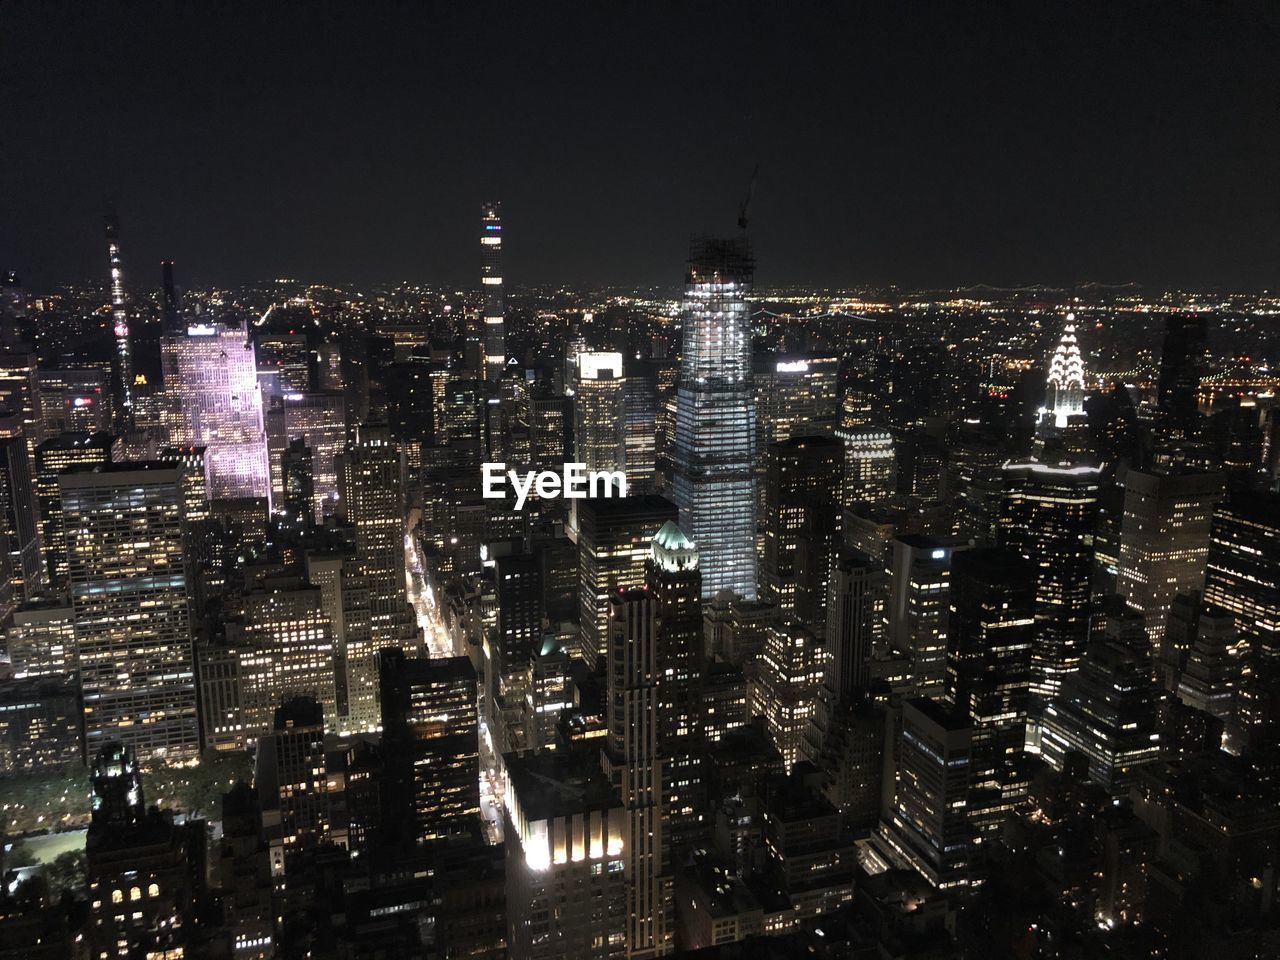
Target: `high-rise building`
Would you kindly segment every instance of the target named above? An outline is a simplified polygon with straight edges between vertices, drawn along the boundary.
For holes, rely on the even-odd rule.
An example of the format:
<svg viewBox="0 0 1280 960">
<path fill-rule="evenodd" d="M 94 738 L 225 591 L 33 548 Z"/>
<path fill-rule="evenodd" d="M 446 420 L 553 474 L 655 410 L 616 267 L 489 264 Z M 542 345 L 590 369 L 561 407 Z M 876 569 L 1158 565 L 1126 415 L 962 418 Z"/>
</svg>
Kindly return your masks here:
<svg viewBox="0 0 1280 960">
<path fill-rule="evenodd" d="M 18 607 L 12 615 L 12 622 L 4 632 L 4 638 L 13 677 L 20 679 L 51 676 L 65 676 L 78 670 L 74 609 L 63 599 L 34 601 Z"/>
<path fill-rule="evenodd" d="M 107 741 L 120 740 L 141 760 L 189 760 L 198 755 L 199 743 L 184 537 L 183 499 L 178 468 L 157 462 L 137 462 L 73 468 L 58 477 L 67 533 L 68 565 L 84 702 L 87 751 L 93 756 Z"/>
<path fill-rule="evenodd" d="M 680 525 L 698 546 L 703 566 L 703 596 L 708 599 L 724 588 L 753 600 L 757 590 L 755 535 L 755 414 L 750 375 L 750 317 L 745 297 L 752 283 L 753 262 L 745 240 L 706 239 L 695 246 L 689 262 L 683 312 L 683 351 L 673 450 L 672 498 L 680 510 Z"/>
<path fill-rule="evenodd" d="M 626 468 L 626 437 L 627 433 L 624 378 L 622 369 L 623 359 L 621 353 L 588 352 L 579 353 L 573 390 L 575 459 L 591 470 L 624 472 Z"/>
<path fill-rule="evenodd" d="M 897 791 L 887 817 L 882 821 L 874 842 L 893 861 L 906 863 L 938 889 L 962 888 L 970 884 L 973 828 L 968 815 L 972 742 L 972 728 L 967 718 L 938 701 L 916 697 L 903 703 Z"/>
<path fill-rule="evenodd" d="M 840 362 L 839 353 L 794 355 L 758 354 L 753 356 L 753 384 L 755 393 L 757 432 L 757 449 L 767 449 L 770 444 L 784 441 L 798 435 L 829 435 L 837 422 L 839 402 L 837 378 Z"/>
<path fill-rule="evenodd" d="M 656 370 L 650 364 L 627 373 L 624 388 L 624 402 L 626 423 L 625 462 L 629 491 L 636 493 L 653 492 L 656 482 L 656 440 L 659 393 Z"/>
<path fill-rule="evenodd" d="M 888 612 L 888 639 L 893 648 L 908 660 L 914 693 L 920 696 L 940 697 L 943 691 L 946 672 L 952 557 L 969 546 L 967 541 L 933 538 L 920 535 L 903 535 L 892 542 L 889 607 Z"/>
<path fill-rule="evenodd" d="M 96 753 L 92 768 L 92 818 L 85 844 L 91 956 L 99 960 L 131 960 L 136 957 L 184 957 L 194 916 L 195 889 L 193 863 L 202 863 L 206 824 L 197 820 L 184 827 L 175 825 L 172 813 L 147 806 L 137 759 L 124 744 L 108 741 Z"/>
<path fill-rule="evenodd" d="M 502 226 L 500 202 L 485 202 L 481 209 L 481 279 L 485 301 L 483 310 L 484 334 L 483 346 L 485 358 L 486 378 L 492 382 L 500 379 L 506 367 L 504 287 L 502 263 Z"/>
<path fill-rule="evenodd" d="M 1076 673 L 1064 680 L 1059 693 L 1043 708 L 1041 753 L 1054 769 L 1063 770 L 1069 753 L 1080 753 L 1087 759 L 1089 776 L 1115 797 L 1126 795 L 1140 765 L 1156 762 L 1160 755 L 1160 737 L 1156 729 L 1156 690 L 1149 657 L 1122 642 L 1110 640 L 1090 643 Z"/>
<path fill-rule="evenodd" d="M 542 649 L 546 611 L 544 567 L 544 558 L 539 552 L 521 552 L 498 557 L 495 562 L 496 622 L 488 646 L 490 660 L 486 671 L 485 714 L 489 729 L 503 753 L 523 748 L 532 678 L 531 670 L 536 654 Z"/>
<path fill-rule="evenodd" d="M 579 501 L 578 558 L 580 657 L 591 666 L 607 649 L 608 596 L 617 589 L 643 586 L 651 541 L 665 522 L 677 520 L 677 508 L 663 497 L 651 494 L 637 497 L 586 499 Z"/>
<path fill-rule="evenodd" d="M 1131 606 L 1143 614 L 1151 643 L 1159 645 L 1170 605 L 1177 595 L 1203 589 L 1214 508 L 1223 495 L 1223 480 L 1220 474 L 1173 469 L 1167 472 L 1150 472 L 1131 469 L 1126 476 L 1123 518 L 1121 525 L 1117 588 Z"/>
<path fill-rule="evenodd" d="M 134 382 L 133 355 L 127 305 L 125 297 L 120 238 L 119 219 L 113 210 L 109 210 L 104 219 L 109 262 L 113 333 L 115 341 L 115 369 L 114 410 L 118 427 L 123 431 L 132 427 L 134 411 L 133 390 Z"/>
<path fill-rule="evenodd" d="M 108 430 L 111 424 L 110 380 L 102 370 L 93 368 L 81 369 L 58 368 L 51 370 L 38 370 L 37 385 L 39 396 L 39 409 L 42 420 L 42 435 L 47 438 L 62 433 L 87 434 Z"/>
<path fill-rule="evenodd" d="M 337 713 L 337 678 L 335 674 L 334 642 L 330 622 L 322 607 L 322 589 L 297 582 L 296 578 L 283 577 L 270 579 L 261 586 L 225 602 L 224 613 L 227 644 L 238 660 L 240 722 L 249 741 L 271 730 L 275 709 L 284 701 L 298 697 L 307 697 L 319 703 L 333 730 L 339 729 Z"/>
<path fill-rule="evenodd" d="M 328 839 L 331 825 L 331 813 L 327 787 L 327 773 L 324 737 L 325 724 L 321 706 L 313 699 L 302 697 L 289 700 L 275 710 L 271 730 L 259 738 L 255 757 L 254 780 L 262 812 L 263 832 L 268 842 L 272 876 L 277 878 L 292 871 L 295 858 Z"/>
<path fill-rule="evenodd" d="M 7 776 L 42 775 L 55 771 L 79 768 L 83 763 L 83 737 L 78 683 L 73 675 L 0 680 L 0 773 Z"/>
<path fill-rule="evenodd" d="M 32 462 L 22 424 L 16 416 L 0 416 L 0 564 L 4 581 L 0 586 L 0 610 L 6 618 L 15 604 L 38 595 L 47 584 L 47 572 L 42 557 L 39 529 L 39 512 L 31 468 Z"/>
<path fill-rule="evenodd" d="M 646 564 L 645 590 L 655 603 L 658 680 L 657 720 L 660 752 L 664 758 L 663 790 L 669 827 L 667 834 L 672 847 L 683 851 L 704 838 L 708 824 L 703 749 L 705 738 L 702 702 L 704 654 L 700 558 L 697 548 L 675 522 L 667 521 L 652 540 L 651 555 Z"/>
<path fill-rule="evenodd" d="M 659 748 L 659 710 L 661 671 L 657 603 L 647 590 L 621 590 L 610 597 L 609 644 L 607 657 L 608 739 L 603 756 L 604 768 L 617 789 L 627 815 L 629 844 L 623 851 L 628 902 L 627 917 L 627 951 L 629 956 L 658 956 L 670 952 L 673 940 L 672 893 L 668 846 L 669 804 L 664 792 L 664 761 Z"/>
<path fill-rule="evenodd" d="M 761 571 L 761 595 L 781 608 L 784 613 L 794 613 L 796 609 L 797 551 L 807 524 L 816 518 L 827 529 L 834 528 L 839 518 L 838 498 L 840 489 L 842 452 L 838 441 L 828 436 L 793 435 L 789 439 L 769 445 L 766 470 L 764 555 Z"/>
<path fill-rule="evenodd" d="M 1100 470 L 1092 466 L 1032 462 L 1006 463 L 1002 469 L 1004 494 L 997 526 L 998 541 L 1037 567 L 1036 588 L 1035 636 L 1032 652 L 1032 694 L 1045 699 L 1057 691 L 1063 678 L 1075 670 L 1088 638 L 1095 530 L 1097 521 Z"/>
<path fill-rule="evenodd" d="M 215 869 L 223 895 L 223 918 L 230 935 L 234 960 L 268 960 L 274 952 L 274 912 L 272 908 L 272 884 L 268 848 L 263 836 L 263 818 L 257 795 L 250 785 L 241 781 L 221 797 L 221 836 L 216 847 Z"/>
<path fill-rule="evenodd" d="M 1158 407 L 1170 428 L 1179 435 L 1188 437 L 1196 435 L 1199 418 L 1197 392 L 1206 367 L 1206 348 L 1208 319 L 1205 314 L 1172 313 L 1166 316 L 1158 384 Z"/>
<path fill-rule="evenodd" d="M 868 666 L 883 629 L 888 589 L 887 579 L 879 562 L 857 551 L 847 548 L 840 551 L 834 565 L 829 593 L 826 627 L 826 645 L 829 665 L 827 685 L 836 701 L 851 703 L 862 699 L 866 694 L 870 678 Z"/>
<path fill-rule="evenodd" d="M 244 328 L 202 324 L 188 326 L 185 335 L 163 337 L 161 342 L 163 373 L 169 404 L 170 440 L 174 445 L 206 447 L 210 500 L 257 498 L 270 502 L 271 485 L 262 400 L 257 380 L 253 345 Z"/>
<path fill-rule="evenodd" d="M 348 633 L 346 639 L 347 698 L 351 729 L 374 729 L 379 719 L 376 651 L 394 646 L 416 651 L 420 644 L 420 630 L 406 594 L 405 559 L 405 512 L 402 459 L 398 448 L 375 430 L 363 430 L 338 458 L 338 485 L 346 522 L 353 528 L 355 545 L 354 569 L 367 583 L 370 630 L 366 644 Z"/>
<path fill-rule="evenodd" d="M 507 778 L 505 812 L 507 942 L 511 960 L 558 960 L 567 956 L 589 960 L 614 960 L 628 956 L 628 897 L 626 881 L 629 816 L 618 795 L 589 751 L 555 750 L 506 758 Z"/>
<path fill-rule="evenodd" d="M 841 491 L 841 502 L 846 508 L 860 502 L 879 503 L 891 497 L 894 491 L 896 461 L 893 435 L 888 429 L 869 425 L 836 428 L 835 436 L 844 445 L 844 458 Z"/>
<path fill-rule="evenodd" d="M 182 333 L 181 307 L 180 300 L 174 277 L 174 261 L 164 259 L 161 263 L 162 273 L 162 298 L 161 302 L 162 318 L 162 328 L 164 334 L 178 334 Z"/>
<path fill-rule="evenodd" d="M 63 591 L 67 588 L 68 564 L 66 531 L 58 481 L 59 474 L 72 467 L 82 465 L 101 465 L 111 461 L 115 438 L 105 433 L 91 434 L 61 434 L 41 443 L 36 452 L 34 476 L 35 490 L 42 530 L 43 554 L 49 581 L 55 590 Z"/>
<path fill-rule="evenodd" d="M 467 657 L 428 659 L 407 658 L 400 649 L 385 649 L 379 653 L 384 763 L 384 831 L 404 842 L 421 843 L 477 835 L 480 824 L 480 771 L 476 673 Z"/>
<path fill-rule="evenodd" d="M 1060 430 L 1068 427 L 1072 417 L 1084 415 L 1084 366 L 1076 334 L 1075 314 L 1068 313 L 1062 335 L 1051 358 L 1047 382 L 1044 417 L 1046 424 Z"/>
<path fill-rule="evenodd" d="M 1035 568 L 1016 553 L 998 548 L 980 548 L 957 553 L 952 563 L 945 700 L 972 723 L 970 811 L 975 826 L 984 831 L 996 829 L 1025 793 L 1026 774 L 1020 763 L 1029 709 L 1036 587 Z"/>
<path fill-rule="evenodd" d="M 816 720 L 819 694 L 827 669 L 826 647 L 813 633 L 796 621 L 790 620 L 769 627 L 759 664 L 753 697 L 753 714 L 764 717 L 766 731 L 781 754 L 788 772 L 800 760 L 807 759 L 808 746 L 806 738 L 811 724 Z"/>
<path fill-rule="evenodd" d="M 1280 673 L 1280 494 L 1235 492 L 1217 507 L 1212 524 L 1204 596 L 1206 603 L 1231 613 L 1247 665 L 1241 665 L 1236 698 L 1236 718 L 1229 731 L 1232 749 L 1238 751 L 1253 743 L 1274 742 L 1280 722 L 1280 706 L 1275 693 Z"/>
<path fill-rule="evenodd" d="M 317 524 L 338 511 L 338 492 L 336 460 L 347 442 L 347 428 L 344 396 L 337 392 L 303 392 L 289 391 L 270 400 L 265 421 L 268 441 L 273 497 L 277 498 L 283 494 L 282 454 L 289 442 L 301 438 L 310 450 L 312 458 L 313 518 Z"/>
</svg>

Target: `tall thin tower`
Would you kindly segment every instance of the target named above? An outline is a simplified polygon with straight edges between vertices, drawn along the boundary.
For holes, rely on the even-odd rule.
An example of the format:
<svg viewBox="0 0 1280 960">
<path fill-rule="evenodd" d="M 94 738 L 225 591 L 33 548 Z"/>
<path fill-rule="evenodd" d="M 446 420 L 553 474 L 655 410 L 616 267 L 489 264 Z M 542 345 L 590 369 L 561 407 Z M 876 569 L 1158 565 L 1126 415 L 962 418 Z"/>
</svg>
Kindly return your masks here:
<svg viewBox="0 0 1280 960">
<path fill-rule="evenodd" d="M 482 248 L 482 283 L 485 295 L 485 303 L 483 317 L 486 378 L 490 381 L 497 381 L 501 376 L 506 364 L 506 354 L 502 265 L 502 231 L 500 203 L 491 201 L 482 204 L 482 228 L 480 241 Z"/>
<path fill-rule="evenodd" d="M 757 594 L 755 491 L 755 413 L 751 376 L 749 312 L 745 297 L 751 286 L 754 265 L 746 239 L 708 239 L 695 243 L 689 263 L 683 312 L 683 357 L 677 398 L 672 497 L 679 509 L 681 527 L 697 545 L 702 559 L 702 595 L 706 600 L 725 588 L 751 600 Z"/>
<path fill-rule="evenodd" d="M 115 395 L 116 404 L 115 413 L 118 426 L 127 429 L 133 425 L 134 411 L 132 390 L 133 378 L 133 360 L 123 282 L 123 275 L 119 236 L 119 220 L 114 210 L 109 208 L 105 218 L 105 232 L 107 243 L 110 269 L 113 327 L 116 342 L 117 362 L 117 381 Z"/>
<path fill-rule="evenodd" d="M 1067 428 L 1071 417 L 1084 414 L 1084 369 L 1082 356 L 1076 336 L 1075 315 L 1068 312 L 1062 335 L 1051 360 L 1046 387 L 1046 420 L 1059 429 Z"/>
</svg>

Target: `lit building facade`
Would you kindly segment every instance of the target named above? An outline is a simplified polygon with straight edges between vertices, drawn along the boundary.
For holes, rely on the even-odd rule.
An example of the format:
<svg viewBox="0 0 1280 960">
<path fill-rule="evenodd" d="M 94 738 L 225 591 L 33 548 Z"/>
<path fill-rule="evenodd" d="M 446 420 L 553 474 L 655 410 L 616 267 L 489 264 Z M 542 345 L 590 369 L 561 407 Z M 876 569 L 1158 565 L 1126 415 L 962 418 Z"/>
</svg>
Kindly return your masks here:
<svg viewBox="0 0 1280 960">
<path fill-rule="evenodd" d="M 133 395 L 134 381 L 133 360 L 128 313 L 124 289 L 119 220 L 115 212 L 108 212 L 105 218 L 105 234 L 108 250 L 113 331 L 115 343 L 115 399 L 114 410 L 118 426 L 126 430 L 132 426 L 134 411 Z"/>
<path fill-rule="evenodd" d="M 481 210 L 481 279 L 485 301 L 483 310 L 485 370 L 487 380 L 494 381 L 500 379 L 506 365 L 504 287 L 502 263 L 502 223 L 500 202 L 485 202 Z"/>
<path fill-rule="evenodd" d="M 1169 609 L 1176 595 L 1203 589 L 1214 509 L 1223 496 L 1223 479 L 1220 474 L 1178 470 L 1162 473 L 1130 470 L 1126 476 L 1117 579 L 1118 589 L 1131 606 L 1143 614 L 1152 644 L 1160 644 Z"/>
<path fill-rule="evenodd" d="M 690 259 L 685 290 L 681 379 L 678 387 L 671 494 L 680 511 L 680 525 L 697 545 L 702 559 L 704 600 L 727 588 L 751 600 L 757 594 L 756 553 L 755 413 L 751 377 L 751 338 L 749 309 L 745 298 L 752 284 L 753 264 L 746 240 L 706 240 L 696 246 Z"/>
<path fill-rule="evenodd" d="M 142 760 L 186 760 L 198 756 L 199 743 L 180 478 L 177 468 L 152 461 L 76 468 L 58 477 L 66 525 L 69 573 L 83 691 L 87 750 L 91 756 L 108 740 L 120 740 Z"/>
<path fill-rule="evenodd" d="M 258 386 L 253 344 L 243 328 L 208 325 L 189 326 L 185 336 L 164 337 L 161 342 L 163 375 L 170 405 L 169 418 L 170 440 L 174 445 L 189 446 L 201 445 L 206 447 L 210 500 L 259 498 L 270 501 L 271 485 L 261 392 Z"/>
<path fill-rule="evenodd" d="M 626 472 L 626 437 L 627 433 L 625 395 L 626 381 L 622 374 L 623 356 L 619 353 L 587 351 L 578 355 L 573 399 L 575 459 L 591 470 Z"/>
<path fill-rule="evenodd" d="M 1084 414 L 1084 365 L 1076 334 L 1075 316 L 1069 313 L 1060 339 L 1051 358 L 1047 381 L 1045 419 L 1048 424 L 1058 429 L 1065 429 L 1070 424 L 1070 418 Z"/>
<path fill-rule="evenodd" d="M 1036 622 L 1032 661 L 1032 693 L 1045 699 L 1058 691 L 1063 678 L 1076 669 L 1088 638 L 1095 533 L 1101 472 L 1097 467 L 1032 462 L 1006 463 L 1002 469 L 1004 491 L 996 531 L 1000 543 L 1036 566 Z"/>
</svg>

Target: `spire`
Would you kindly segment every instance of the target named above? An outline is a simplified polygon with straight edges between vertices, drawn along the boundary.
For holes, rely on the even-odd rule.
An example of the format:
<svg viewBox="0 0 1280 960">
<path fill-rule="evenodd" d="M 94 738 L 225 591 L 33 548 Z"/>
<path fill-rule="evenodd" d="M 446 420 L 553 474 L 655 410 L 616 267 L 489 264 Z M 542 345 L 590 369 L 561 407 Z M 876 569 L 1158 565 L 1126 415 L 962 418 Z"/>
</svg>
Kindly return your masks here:
<svg viewBox="0 0 1280 960">
<path fill-rule="evenodd" d="M 1067 425 L 1070 417 L 1083 413 L 1084 381 L 1084 365 L 1077 339 L 1074 313 L 1068 313 L 1062 335 L 1051 359 L 1047 382 L 1046 411 L 1053 417 L 1053 426 L 1064 429 Z"/>
</svg>

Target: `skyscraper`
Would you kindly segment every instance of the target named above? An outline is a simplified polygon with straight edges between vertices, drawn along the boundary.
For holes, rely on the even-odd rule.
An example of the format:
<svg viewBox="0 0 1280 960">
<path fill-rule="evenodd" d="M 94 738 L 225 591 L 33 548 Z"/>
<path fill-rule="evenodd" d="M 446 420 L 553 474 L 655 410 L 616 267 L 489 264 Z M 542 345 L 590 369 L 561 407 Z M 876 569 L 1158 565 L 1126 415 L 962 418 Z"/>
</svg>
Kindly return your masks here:
<svg viewBox="0 0 1280 960">
<path fill-rule="evenodd" d="M 184 334 L 163 337 L 161 344 L 165 388 L 169 401 L 170 440 L 175 445 L 206 447 L 210 500 L 257 498 L 270 502 L 271 486 L 261 393 L 258 386 L 253 345 L 244 328 L 205 324 L 189 326 Z"/>
<path fill-rule="evenodd" d="M 755 413 L 752 393 L 750 316 L 745 297 L 752 283 L 753 263 L 746 239 L 705 239 L 695 244 L 689 263 L 683 311 L 683 355 L 677 401 L 672 496 L 680 511 L 680 525 L 697 545 L 702 559 L 704 600 L 727 588 L 751 600 L 757 592 L 755 536 Z"/>
<path fill-rule="evenodd" d="M 666 521 L 653 538 L 650 556 L 646 564 L 645 590 L 655 603 L 658 680 L 658 712 L 659 750 L 664 758 L 663 787 L 670 845 L 683 850 L 705 838 L 706 814 L 705 780 L 702 748 L 704 741 L 702 691 L 704 660 L 704 635 L 701 596 L 700 556 L 695 545 L 673 521 Z"/>
<path fill-rule="evenodd" d="M 162 270 L 162 329 L 164 335 L 177 335 L 183 333 L 180 303 L 174 277 L 174 261 L 165 259 L 161 264 Z"/>
<path fill-rule="evenodd" d="M 780 752 L 788 772 L 800 760 L 807 759 L 806 735 L 817 716 L 818 695 L 827 671 L 827 654 L 824 644 L 799 622 L 791 620 L 769 627 L 758 667 L 759 675 L 755 684 L 753 713 L 765 718 L 765 729 Z"/>
<path fill-rule="evenodd" d="M 1069 425 L 1070 417 L 1084 414 L 1084 366 L 1076 335 L 1075 315 L 1068 312 L 1063 332 L 1051 360 L 1047 381 L 1045 418 L 1048 425 L 1058 429 L 1064 429 Z"/>
<path fill-rule="evenodd" d="M 1204 586 L 1211 525 L 1215 507 L 1224 492 L 1221 474 L 1176 469 L 1164 472 L 1129 471 L 1126 477 L 1117 579 L 1118 591 L 1126 597 L 1130 606 L 1143 613 L 1151 643 L 1159 645 L 1170 605 L 1178 594 L 1199 591 Z"/>
<path fill-rule="evenodd" d="M 293 859 L 327 839 L 332 821 L 327 789 L 323 710 L 314 699 L 299 697 L 288 701 L 275 710 L 271 730 L 259 739 L 255 759 L 254 782 L 259 794 L 265 835 L 268 841 L 272 875 L 278 877 L 291 871 Z"/>
<path fill-rule="evenodd" d="M 1199 418 L 1197 391 L 1205 370 L 1208 319 L 1205 314 L 1189 313 L 1170 313 L 1166 318 L 1158 384 L 1158 407 L 1168 426 L 1175 432 L 1183 436 L 1194 436 Z"/>
<path fill-rule="evenodd" d="M 1018 762 L 1022 755 L 1029 708 L 1036 586 L 1034 566 L 1013 552 L 996 548 L 980 548 L 957 553 L 952 563 L 945 699 L 962 715 L 968 717 L 972 725 L 971 788 L 970 803 L 971 819 L 980 830 L 996 830 L 1014 805 L 1025 793 L 1025 773 Z"/>
<path fill-rule="evenodd" d="M 420 630 L 406 594 L 405 559 L 405 512 L 401 455 L 398 448 L 377 430 L 363 430 L 338 459 L 338 485 L 346 521 L 354 530 L 356 552 L 351 565 L 367 585 L 371 627 L 366 643 L 361 643 L 348 632 L 346 648 L 350 729 L 373 729 L 379 722 L 377 669 L 375 659 L 377 651 L 393 646 L 415 651 L 420 644 Z"/>
<path fill-rule="evenodd" d="M 1150 658 L 1118 640 L 1090 643 L 1075 675 L 1064 679 L 1060 692 L 1046 705 L 1042 722 L 1042 755 L 1055 769 L 1062 770 L 1071 751 L 1087 757 L 1089 777 L 1115 796 L 1124 796 L 1135 777 L 1136 767 L 1159 760 L 1160 744 L 1155 721 L 1156 686 L 1151 676 Z"/>
<path fill-rule="evenodd" d="M 915 697 L 903 704 L 899 775 L 896 797 L 874 840 L 892 859 L 907 863 L 940 890 L 964 886 L 969 883 L 973 830 L 968 818 L 972 730 L 967 718 L 938 701 Z"/>
<path fill-rule="evenodd" d="M 183 501 L 179 468 L 151 461 L 74 468 L 58 477 L 67 533 L 68 563 L 84 699 L 86 744 L 92 756 L 109 740 L 120 740 L 142 760 L 189 760 L 198 754 L 198 724 L 184 544 Z"/>
<path fill-rule="evenodd" d="M 663 497 L 651 494 L 637 497 L 580 500 L 578 541 L 580 657 L 591 666 L 606 651 L 609 594 L 619 588 L 637 587 L 643 584 L 652 539 L 665 522 L 676 519 L 676 507 Z"/>
<path fill-rule="evenodd" d="M 626 471 L 626 433 L 625 380 L 622 374 L 623 355 L 616 353 L 587 351 L 578 355 L 573 399 L 575 459 L 591 470 Z"/>
<path fill-rule="evenodd" d="M 505 317 L 502 259 L 502 228 L 500 203 L 491 201 L 483 204 L 481 209 L 482 283 L 485 300 L 483 316 L 484 328 L 484 347 L 486 378 L 491 381 L 497 381 L 505 370 L 506 362 Z"/>
<path fill-rule="evenodd" d="M 605 770 L 618 790 L 628 817 L 629 846 L 624 852 L 628 902 L 627 944 L 629 957 L 652 957 L 670 952 L 672 941 L 672 880 L 668 870 L 668 807 L 664 797 L 663 759 L 659 752 L 659 708 L 661 668 L 659 657 L 657 603 L 647 590 L 634 589 L 616 592 L 610 599 L 608 666 L 608 739 L 604 757 Z"/>
<path fill-rule="evenodd" d="M 479 831 L 480 793 L 479 729 L 476 708 L 476 673 L 467 657 L 428 659 L 406 657 L 401 649 L 383 649 L 379 654 L 384 759 L 386 770 L 383 783 L 385 830 L 399 842 L 418 843 L 475 835 Z"/>
<path fill-rule="evenodd" d="M 844 444 L 844 461 L 841 503 L 847 507 L 860 502 L 877 503 L 889 498 L 893 493 L 896 462 L 893 435 L 885 428 L 867 425 L 837 427 L 834 435 Z"/>
<path fill-rule="evenodd" d="M 834 528 L 839 516 L 838 499 L 841 479 L 842 453 L 840 442 L 828 436 L 797 436 L 769 445 L 766 472 L 764 561 L 761 573 L 761 592 L 764 598 L 778 604 L 786 614 L 796 611 L 797 548 L 807 522 L 816 512 L 825 528 Z"/>
<path fill-rule="evenodd" d="M 32 463 L 22 425 L 18 417 L 0 415 L 0 565 L 3 569 L 4 583 L 0 585 L 0 607 L 7 616 L 13 604 L 32 597 L 41 592 L 47 581 L 47 572 L 43 564 L 39 531 L 39 514 L 31 470 Z"/>
<path fill-rule="evenodd" d="M 55 590 L 65 591 L 68 577 L 67 541 L 64 516 L 58 482 L 59 474 L 73 466 L 104 464 L 110 462 L 115 438 L 105 433 L 91 434 L 61 434 L 43 442 L 36 450 L 34 485 L 39 514 L 43 530 L 42 547 L 49 580 Z"/>
<path fill-rule="evenodd" d="M 1002 469 L 1004 493 L 997 529 L 999 542 L 1036 566 L 1036 622 L 1032 661 L 1032 692 L 1044 699 L 1056 692 L 1064 676 L 1075 670 L 1088 637 L 1100 470 L 1094 467 L 1032 462 L 1006 463 Z"/>
<path fill-rule="evenodd" d="M 937 539 L 918 535 L 905 535 L 892 542 L 890 592 L 888 615 L 889 639 L 894 648 L 909 661 L 913 690 L 918 696 L 941 697 L 946 671 L 952 557 L 969 546 L 967 541 Z"/>
<path fill-rule="evenodd" d="M 133 394 L 133 359 L 127 306 L 125 297 L 120 240 L 119 218 L 113 210 L 109 210 L 105 217 L 105 233 L 108 250 L 113 328 L 116 351 L 115 357 L 116 381 L 114 394 L 117 423 L 120 429 L 127 430 L 132 426 L 134 413 Z"/>
</svg>

